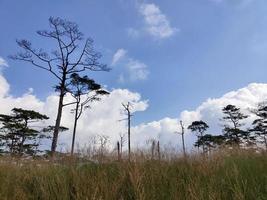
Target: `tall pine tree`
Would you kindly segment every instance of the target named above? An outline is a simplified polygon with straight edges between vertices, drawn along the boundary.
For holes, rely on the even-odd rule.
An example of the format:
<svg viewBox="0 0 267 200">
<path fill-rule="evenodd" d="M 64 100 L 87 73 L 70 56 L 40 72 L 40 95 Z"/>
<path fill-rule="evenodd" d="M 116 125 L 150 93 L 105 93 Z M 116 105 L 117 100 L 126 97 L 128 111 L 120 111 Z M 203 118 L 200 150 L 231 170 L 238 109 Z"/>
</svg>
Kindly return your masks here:
<svg viewBox="0 0 267 200">
<path fill-rule="evenodd" d="M 264 144 L 266 151 L 267 149 L 267 102 L 261 102 L 263 103 L 259 103 L 257 109 L 256 109 L 252 111 L 257 117 L 252 123 L 253 127 L 251 130 L 255 134 L 256 140 L 257 138 L 260 143 Z"/>
<path fill-rule="evenodd" d="M 222 110 L 224 114 L 223 120 L 227 123 L 224 126 L 223 132 L 224 134 L 225 142 L 227 145 L 240 147 L 240 143 L 241 145 L 243 142 L 248 140 L 249 138 L 250 133 L 247 131 L 242 129 L 243 123 L 241 122 L 249 116 L 242 114 L 239 108 L 234 105 L 228 105 L 222 109 Z"/>
</svg>

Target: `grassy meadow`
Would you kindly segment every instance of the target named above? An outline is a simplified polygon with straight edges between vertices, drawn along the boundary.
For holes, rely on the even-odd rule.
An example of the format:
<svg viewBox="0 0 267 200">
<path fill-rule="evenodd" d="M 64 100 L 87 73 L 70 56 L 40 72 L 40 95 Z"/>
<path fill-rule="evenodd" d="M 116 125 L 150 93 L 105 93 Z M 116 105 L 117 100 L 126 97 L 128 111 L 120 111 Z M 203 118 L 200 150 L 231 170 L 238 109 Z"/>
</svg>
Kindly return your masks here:
<svg viewBox="0 0 267 200">
<path fill-rule="evenodd" d="M 228 200 L 232 199 L 237 200 L 241 199 L 262 200 L 267 199 L 267 157 L 266 153 L 239 152 L 232 153 L 218 153 L 211 156 L 193 156 L 188 159 L 176 158 L 162 160 L 150 159 L 146 159 L 139 156 L 134 157 L 132 162 L 111 160 L 106 162 L 98 163 L 79 161 L 74 159 L 64 158 L 59 161 L 33 160 L 24 161 L 12 158 L 2 158 L 0 165 L 0 196 L 1 200 L 84 200 L 114 200 L 162 200 L 175 199 L 216 200 L 223 199 Z"/>
</svg>

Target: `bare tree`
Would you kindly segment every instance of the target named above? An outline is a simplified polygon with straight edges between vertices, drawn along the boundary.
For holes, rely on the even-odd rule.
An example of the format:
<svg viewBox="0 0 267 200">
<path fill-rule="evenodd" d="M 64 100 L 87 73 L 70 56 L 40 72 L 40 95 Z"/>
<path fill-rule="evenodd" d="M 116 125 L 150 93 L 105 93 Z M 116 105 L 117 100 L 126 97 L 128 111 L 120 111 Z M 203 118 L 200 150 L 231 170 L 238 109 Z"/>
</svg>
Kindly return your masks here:
<svg viewBox="0 0 267 200">
<path fill-rule="evenodd" d="M 185 131 L 184 125 L 182 120 L 180 120 L 180 122 L 181 132 L 178 132 L 178 131 L 174 133 L 180 134 L 182 139 L 182 143 L 183 153 L 184 157 L 186 157 L 186 152 L 185 145 L 184 136 L 185 132 L 184 129 Z"/>
<path fill-rule="evenodd" d="M 183 154 L 185 158 L 186 156 L 185 143 L 184 139 L 184 135 L 185 131 L 183 130 L 185 130 L 184 125 L 182 121 L 183 120 L 180 121 L 181 131 L 182 140 L 183 150 Z"/>
<path fill-rule="evenodd" d="M 109 142 L 109 136 L 103 135 L 97 135 L 98 143 L 99 147 L 98 152 L 98 158 L 101 163 L 103 161 L 105 156 L 108 152 L 107 151 L 107 146 Z"/>
<path fill-rule="evenodd" d="M 77 24 L 63 19 L 50 17 L 49 20 L 50 29 L 48 30 L 37 31 L 38 35 L 56 42 L 56 48 L 49 53 L 41 49 L 35 49 L 32 45 L 30 41 L 24 39 L 16 41 L 18 45 L 23 51 L 11 56 L 12 59 L 23 61 L 30 63 L 34 66 L 44 70 L 52 74 L 57 80 L 56 91 L 59 92 L 59 100 L 56 119 L 51 148 L 52 156 L 56 150 L 60 125 L 61 121 L 62 111 L 64 106 L 64 98 L 67 92 L 66 89 L 69 83 L 70 75 L 74 73 L 79 73 L 87 71 L 107 71 L 110 69 L 105 65 L 98 62 L 101 57 L 101 54 L 95 51 L 93 47 L 93 40 L 89 38 L 86 39 L 84 45 L 80 49 L 79 45 L 84 38 L 82 33 L 80 32 Z"/>
<path fill-rule="evenodd" d="M 127 104 L 122 103 L 122 105 L 127 115 L 128 129 L 128 157 L 130 161 L 131 158 L 131 136 L 130 138 L 131 134 L 131 118 L 133 115 L 131 113 L 131 105 L 129 101 Z"/>
</svg>

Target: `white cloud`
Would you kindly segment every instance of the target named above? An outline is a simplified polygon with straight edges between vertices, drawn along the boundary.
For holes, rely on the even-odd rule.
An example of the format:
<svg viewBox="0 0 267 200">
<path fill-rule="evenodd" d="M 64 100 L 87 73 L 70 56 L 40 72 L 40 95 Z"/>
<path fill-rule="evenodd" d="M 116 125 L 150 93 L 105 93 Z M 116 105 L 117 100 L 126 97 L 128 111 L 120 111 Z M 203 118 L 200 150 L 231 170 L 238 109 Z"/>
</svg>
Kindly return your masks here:
<svg viewBox="0 0 267 200">
<path fill-rule="evenodd" d="M 132 128 L 132 139 L 134 147 L 146 145 L 146 141 L 150 139 L 158 139 L 163 146 L 171 147 L 172 146 L 181 148 L 181 140 L 179 135 L 175 134 L 176 131 L 180 131 L 179 120 L 183 120 L 186 128 L 193 120 L 204 120 L 210 125 L 209 133 L 216 134 L 221 133 L 220 119 L 222 115 L 221 109 L 228 104 L 233 104 L 242 108 L 243 113 L 249 113 L 248 108 L 255 107 L 258 102 L 266 100 L 267 94 L 267 84 L 253 83 L 246 87 L 228 93 L 219 98 L 208 99 L 194 110 L 190 111 L 185 110 L 176 118 L 164 118 L 160 120 L 137 125 Z M 78 123 L 77 136 L 77 142 L 81 145 L 89 143 L 92 135 L 100 134 L 109 136 L 111 144 L 114 145 L 116 140 L 119 138 L 119 133 L 127 133 L 126 121 L 118 121 L 125 118 L 121 103 L 131 101 L 133 105 L 132 112 L 145 111 L 148 106 L 148 101 L 142 100 L 140 94 L 132 92 L 126 89 L 113 89 L 108 97 L 103 97 L 102 101 L 93 103 L 92 108 L 85 111 Z M 46 124 L 54 124 L 58 98 L 54 93 L 47 97 L 45 101 L 39 100 L 30 90 L 20 97 L 14 97 L 10 95 L 9 89 L 9 85 L 3 76 L 0 74 L 0 107 L 1 113 L 10 113 L 11 108 L 18 107 L 36 110 L 51 117 Z M 73 122 L 73 114 L 70 113 L 71 107 L 66 107 L 62 117 L 62 125 L 70 128 L 70 131 L 61 134 L 59 142 L 70 145 Z M 187 129 L 185 138 L 188 149 L 191 149 L 193 144 L 196 139 L 194 135 L 189 133 Z M 66 96 L 66 102 L 71 101 L 71 96 Z M 248 118 L 247 124 L 250 124 L 252 118 Z"/>
<path fill-rule="evenodd" d="M 196 110 L 192 111 L 184 111 L 180 116 L 185 119 L 186 123 L 187 122 L 191 121 L 187 119 L 193 118 L 197 119 L 201 119 L 207 122 L 210 126 L 213 133 L 220 133 L 221 128 L 219 119 L 223 118 L 222 117 L 222 113 L 221 109 L 228 104 L 232 104 L 237 106 L 241 108 L 244 113 L 250 114 L 249 108 L 254 108 L 258 103 L 267 99 L 267 84 L 253 83 L 245 87 L 235 91 L 230 92 L 224 95 L 220 98 L 209 99 L 202 103 Z M 248 119 L 247 122 L 251 122 L 251 119 Z"/>
<path fill-rule="evenodd" d="M 162 39 L 167 38 L 175 34 L 178 30 L 178 29 L 171 26 L 169 21 L 165 15 L 163 14 L 158 6 L 154 4 L 148 4 L 144 3 L 140 5 L 139 9 L 139 13 L 144 17 L 145 25 L 145 31 L 148 33 L 152 36 L 158 39 Z"/>
<path fill-rule="evenodd" d="M 103 97 L 101 101 L 92 103 L 92 108 L 85 110 L 78 123 L 77 134 L 77 143 L 82 145 L 90 142 L 90 137 L 97 134 L 109 136 L 112 146 L 119 137 L 119 133 L 127 131 L 126 124 L 123 120 L 122 122 L 118 121 L 125 118 L 125 114 L 121 103 L 132 102 L 132 112 L 144 111 L 148 106 L 148 101 L 142 100 L 140 94 L 132 92 L 126 89 L 113 89 L 107 97 Z M 56 94 L 52 94 L 47 97 L 45 101 L 41 101 L 33 94 L 32 88 L 25 92 L 25 94 L 20 97 L 13 97 L 9 92 L 9 85 L 3 76 L 0 74 L 0 107 L 1 113 L 7 114 L 10 113 L 12 108 L 16 107 L 35 110 L 44 114 L 45 114 L 51 118 L 42 125 L 54 125 L 58 101 L 58 97 Z M 71 137 L 72 139 L 73 115 L 71 112 L 72 107 L 65 107 L 62 117 L 62 125 L 70 128 L 70 130 L 60 135 L 59 143 L 63 143 L 70 147 Z M 72 97 L 67 95 L 65 98 L 65 102 L 72 102 Z"/>
<path fill-rule="evenodd" d="M 130 79 L 132 81 L 142 80 L 146 80 L 149 74 L 148 68 L 147 65 L 137 60 L 130 59 L 128 63 L 127 64 L 127 68 L 129 69 Z"/>
<path fill-rule="evenodd" d="M 10 87 L 5 78 L 0 74 L 0 97 L 4 97 L 8 92 L 10 88 Z"/>
<path fill-rule="evenodd" d="M 163 39 L 168 38 L 172 36 L 179 31 L 179 29 L 172 26 L 171 25 L 169 20 L 166 15 L 162 13 L 162 12 L 158 6 L 152 3 L 151 4 L 147 3 L 142 3 L 138 4 L 138 10 L 139 14 L 143 17 L 144 22 L 144 26 L 141 28 L 134 28 L 132 27 L 127 29 L 127 31 L 129 36 L 135 38 L 139 37 L 140 35 L 147 34 L 151 36 L 156 39 Z"/>
<path fill-rule="evenodd" d="M 126 56 L 127 52 L 126 50 L 121 48 L 122 49 L 118 49 L 113 56 L 112 62 L 111 65 L 114 66 L 116 64 L 122 59 Z"/>
<path fill-rule="evenodd" d="M 8 62 L 7 64 L 6 60 L 4 60 L 1 56 L 0 59 L 0 67 L 7 67 L 8 66 Z"/>
<path fill-rule="evenodd" d="M 199 106 L 193 111 L 188 111 L 186 110 L 181 113 L 179 117 L 175 118 L 165 118 L 161 120 L 139 125 L 134 127 L 133 131 L 135 135 L 134 141 L 136 145 L 144 145 L 146 140 L 153 138 L 154 139 L 159 139 L 163 145 L 173 146 L 177 147 L 181 150 L 181 139 L 179 135 L 173 133 L 177 132 L 175 131 L 181 132 L 180 126 L 178 122 L 182 120 L 186 128 L 195 120 L 203 120 L 209 124 L 210 128 L 207 133 L 214 134 L 221 134 L 222 127 L 220 119 L 223 117 L 222 108 L 229 104 L 233 104 L 241 108 L 241 110 L 243 113 L 251 115 L 248 108 L 254 108 L 258 103 L 267 99 L 267 84 L 253 83 L 245 87 L 235 91 L 230 92 L 226 94 L 219 98 L 208 99 Z M 192 146 L 196 139 L 196 137 L 186 129 L 186 134 L 185 138 L 188 151 L 192 148 Z M 250 126 L 253 119 L 253 115 L 251 117 L 245 120 L 245 125 Z"/>
<path fill-rule="evenodd" d="M 119 64 L 123 65 L 125 68 L 121 69 L 124 71 L 119 75 L 118 80 L 118 82 L 123 83 L 127 80 L 131 81 L 146 80 L 150 72 L 149 71 L 148 66 L 144 63 L 127 55 L 127 51 L 125 49 L 121 48 L 117 50 L 113 56 L 112 63 L 112 65 Z"/>
</svg>

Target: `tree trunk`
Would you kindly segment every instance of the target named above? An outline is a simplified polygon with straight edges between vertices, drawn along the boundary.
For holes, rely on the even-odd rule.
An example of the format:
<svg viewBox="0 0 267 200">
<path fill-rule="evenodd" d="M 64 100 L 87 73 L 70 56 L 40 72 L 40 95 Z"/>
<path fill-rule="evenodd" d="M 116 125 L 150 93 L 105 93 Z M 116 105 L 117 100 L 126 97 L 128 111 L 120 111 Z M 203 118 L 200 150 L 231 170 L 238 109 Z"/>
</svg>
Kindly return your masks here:
<svg viewBox="0 0 267 200">
<path fill-rule="evenodd" d="M 121 160 L 120 147 L 120 143 L 121 142 L 117 141 L 117 150 L 118 160 Z"/>
<path fill-rule="evenodd" d="M 205 154 L 205 145 L 203 144 L 202 146 L 203 154 Z M 201 133 L 201 138 L 203 138 L 203 133 Z"/>
<path fill-rule="evenodd" d="M 14 135 L 11 140 L 10 151 L 11 154 L 13 154 L 14 148 Z"/>
<path fill-rule="evenodd" d="M 131 119 L 130 113 L 128 111 L 128 150 L 129 162 L 131 158 L 131 148 L 130 141 L 131 143 L 130 138 L 130 133 Z"/>
<path fill-rule="evenodd" d="M 52 142 L 51 148 L 51 152 L 52 158 L 54 155 L 56 150 L 58 138 L 61 121 L 63 108 L 63 102 L 65 94 L 65 90 L 66 76 L 66 71 L 63 71 L 63 75 L 62 80 L 60 84 L 60 93 L 59 98 L 58 109 L 56 121 L 54 129 L 53 137 Z"/>
<path fill-rule="evenodd" d="M 22 140 L 20 144 L 19 151 L 19 155 L 22 156 L 23 152 L 24 148 L 23 150 L 23 146 L 26 138 L 25 139 L 25 135 L 23 135 Z M 24 132 L 24 134 L 25 134 L 25 133 Z"/>
<path fill-rule="evenodd" d="M 265 134 L 264 137 L 265 149 L 267 152 L 267 139 Z"/>
<path fill-rule="evenodd" d="M 56 124 L 55 124 L 53 136 L 51 148 L 51 153 L 53 157 L 56 150 L 58 138 L 59 130 L 61 121 L 63 106 L 64 93 L 62 94 L 60 94 L 58 107 L 58 111 L 56 120 Z"/>
<path fill-rule="evenodd" d="M 74 122 L 73 133 L 72 142 L 71 151 L 71 155 L 73 155 L 74 151 L 75 141 L 76 131 L 78 119 L 78 112 L 79 106 L 79 102 L 76 103 L 75 116 Z"/>
<path fill-rule="evenodd" d="M 181 135 L 182 137 L 183 153 L 184 157 L 186 157 L 185 143 L 184 140 L 184 126 L 182 121 L 180 121 L 180 123 L 182 131 Z"/>
<path fill-rule="evenodd" d="M 120 152 L 122 156 L 122 152 L 123 142 L 123 138 L 121 136 L 120 145 Z"/>
<path fill-rule="evenodd" d="M 184 133 L 182 133 L 182 140 L 183 150 L 183 154 L 185 158 L 186 156 L 185 144 L 184 137 Z"/>
<path fill-rule="evenodd" d="M 23 148 L 24 143 L 26 139 L 25 133 L 26 134 L 25 132 L 21 133 L 24 134 L 22 136 L 22 140 L 20 144 L 19 151 L 20 157 L 22 154 L 24 153 L 22 153 L 24 149 Z M 27 120 L 25 120 L 25 121 L 25 127 L 24 127 L 26 131 L 28 124 Z"/>
</svg>

